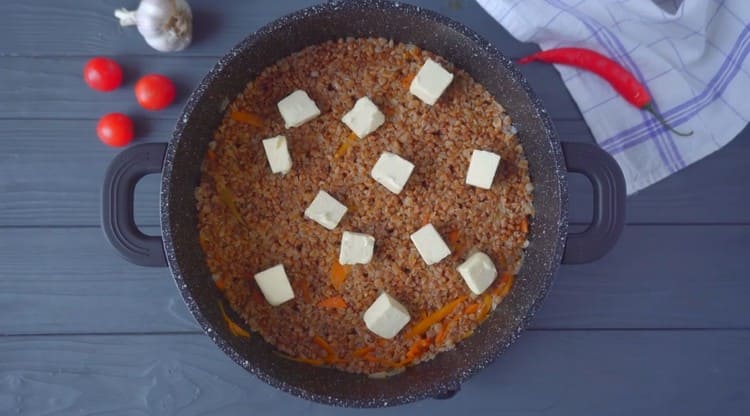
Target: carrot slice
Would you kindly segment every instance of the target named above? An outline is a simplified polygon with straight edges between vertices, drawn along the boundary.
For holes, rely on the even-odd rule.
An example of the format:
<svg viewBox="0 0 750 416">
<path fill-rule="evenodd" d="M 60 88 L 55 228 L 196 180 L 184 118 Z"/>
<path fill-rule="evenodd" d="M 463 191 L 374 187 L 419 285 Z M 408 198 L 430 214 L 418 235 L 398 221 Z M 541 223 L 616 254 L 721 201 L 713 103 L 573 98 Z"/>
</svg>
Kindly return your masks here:
<svg viewBox="0 0 750 416">
<path fill-rule="evenodd" d="M 343 157 L 348 151 L 351 146 L 348 142 L 342 142 L 338 149 L 337 150 L 334 154 L 334 158 L 338 159 L 339 158 Z"/>
<path fill-rule="evenodd" d="M 218 195 L 221 201 L 227 208 L 232 216 L 243 226 L 247 228 L 247 226 L 244 220 L 237 209 L 232 191 L 227 187 L 217 182 L 217 189 Z"/>
<path fill-rule="evenodd" d="M 426 317 L 419 322 L 406 333 L 406 338 L 420 335 L 426 332 L 431 326 L 440 321 L 450 314 L 456 307 L 466 299 L 466 295 L 460 296 Z"/>
<path fill-rule="evenodd" d="M 503 273 L 501 277 L 501 281 L 497 288 L 494 289 L 493 294 L 497 296 L 502 297 L 506 296 L 511 288 L 514 282 L 515 277 L 511 274 L 507 273 Z"/>
<path fill-rule="evenodd" d="M 460 234 L 459 236 L 459 232 L 456 228 L 456 230 L 452 230 L 447 233 L 447 240 L 452 244 L 450 245 L 455 245 L 459 240 Z"/>
<path fill-rule="evenodd" d="M 220 278 L 216 280 L 215 279 L 215 284 L 218 289 L 222 291 L 226 289 L 226 282 L 224 278 Z"/>
<path fill-rule="evenodd" d="M 465 245 L 465 241 L 462 241 L 462 237 L 461 232 L 457 229 L 447 232 L 447 239 L 451 248 L 454 252 L 459 253 L 463 251 Z"/>
<path fill-rule="evenodd" d="M 379 362 L 380 360 L 376 357 L 368 353 L 360 357 L 364 360 L 370 362 Z"/>
<path fill-rule="evenodd" d="M 528 233 L 528 226 L 529 226 L 527 217 L 524 217 L 520 225 L 520 228 L 523 233 Z"/>
<path fill-rule="evenodd" d="M 429 338 L 419 338 L 412 344 L 403 359 L 398 362 L 391 365 L 391 366 L 398 367 L 406 366 L 421 356 L 427 351 L 429 350 L 429 346 L 433 343 L 433 339 Z"/>
<path fill-rule="evenodd" d="M 472 304 L 468 305 L 464 311 L 464 314 L 472 314 L 478 310 L 479 308 L 479 304 L 477 303 Z"/>
<path fill-rule="evenodd" d="M 448 332 L 450 328 L 458 319 L 458 317 L 457 316 L 446 321 L 440 331 L 435 337 L 434 343 L 437 345 L 442 344 L 443 342 L 447 337 Z"/>
<path fill-rule="evenodd" d="M 363 357 L 367 355 L 374 350 L 374 347 L 370 346 L 367 346 L 363 347 L 353 351 L 352 355 L 356 357 Z"/>
<path fill-rule="evenodd" d="M 461 341 L 473 335 L 473 330 L 471 330 L 464 333 L 459 337 L 459 341 Z"/>
<path fill-rule="evenodd" d="M 329 356 L 335 356 L 336 354 L 334 350 L 327 341 L 325 341 L 322 337 L 315 335 L 312 339 L 313 342 L 317 345 L 321 347 L 328 355 Z"/>
<path fill-rule="evenodd" d="M 341 265 L 338 260 L 339 259 L 334 259 L 331 268 L 330 274 L 331 282 L 333 286 L 336 290 L 340 290 L 348 275 L 352 267 L 348 265 Z"/>
<path fill-rule="evenodd" d="M 479 322 L 483 322 L 487 318 L 492 307 L 492 295 L 486 294 L 482 300 L 482 304 L 481 308 L 478 313 L 476 319 Z"/>
<path fill-rule="evenodd" d="M 383 362 L 383 366 L 390 367 L 396 369 L 404 367 L 412 363 L 413 362 L 413 358 L 405 358 L 397 362 Z"/>
<path fill-rule="evenodd" d="M 316 335 L 312 339 L 313 342 L 324 350 L 327 354 L 323 361 L 330 364 L 333 363 L 341 363 L 346 361 L 339 358 L 335 351 L 328 342 L 321 337 Z"/>
<path fill-rule="evenodd" d="M 416 74 L 411 74 L 406 76 L 401 79 L 401 85 L 405 88 L 410 88 L 410 86 Z"/>
<path fill-rule="evenodd" d="M 250 338 L 250 333 L 230 319 L 226 313 L 222 303 L 219 301 L 219 306 L 221 314 L 227 325 L 229 330 L 233 335 L 243 337 Z"/>
<path fill-rule="evenodd" d="M 263 119 L 259 116 L 255 114 L 243 111 L 237 111 L 232 111 L 230 114 L 230 118 L 236 121 L 251 125 L 255 127 L 263 127 Z"/>
<path fill-rule="evenodd" d="M 338 296 L 333 296 L 335 297 L 330 297 L 322 300 L 318 302 L 317 306 L 324 308 L 333 308 L 344 309 L 348 306 L 346 302 L 342 297 Z"/>
<path fill-rule="evenodd" d="M 344 156 L 356 142 L 358 138 L 355 133 L 350 133 L 342 142 L 338 149 L 334 154 L 334 158 L 340 158 Z"/>
</svg>

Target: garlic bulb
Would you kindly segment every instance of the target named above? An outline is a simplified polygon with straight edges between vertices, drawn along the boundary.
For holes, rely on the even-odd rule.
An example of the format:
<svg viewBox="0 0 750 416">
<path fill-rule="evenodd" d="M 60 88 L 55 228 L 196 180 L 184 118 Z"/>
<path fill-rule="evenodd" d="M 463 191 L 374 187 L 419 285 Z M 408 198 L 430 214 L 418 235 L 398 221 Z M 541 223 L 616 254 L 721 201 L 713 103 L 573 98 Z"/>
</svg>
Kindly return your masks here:
<svg viewBox="0 0 750 416">
<path fill-rule="evenodd" d="M 113 13 L 119 20 L 121 26 L 127 26 L 136 25 L 140 33 L 151 47 L 162 52 L 180 51 L 190 44 L 192 37 L 192 14 L 189 4 L 184 0 L 142 0 L 136 10 L 130 11 L 123 8 L 117 10 Z"/>
</svg>

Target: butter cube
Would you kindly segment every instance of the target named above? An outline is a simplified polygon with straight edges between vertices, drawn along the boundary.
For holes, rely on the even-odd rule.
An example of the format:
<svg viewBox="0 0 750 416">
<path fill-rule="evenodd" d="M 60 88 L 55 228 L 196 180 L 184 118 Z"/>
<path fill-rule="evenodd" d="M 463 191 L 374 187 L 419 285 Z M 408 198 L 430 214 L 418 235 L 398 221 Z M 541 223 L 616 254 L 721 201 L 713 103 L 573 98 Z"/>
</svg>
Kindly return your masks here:
<svg viewBox="0 0 750 416">
<path fill-rule="evenodd" d="M 273 173 L 288 173 L 292 166 L 292 161 L 288 149 L 286 137 L 281 135 L 263 140 L 263 145 L 268 162 Z"/>
<path fill-rule="evenodd" d="M 485 189 L 490 189 L 499 164 L 501 157 L 494 153 L 475 149 L 472 154 L 470 163 L 466 178 L 466 183 L 470 185 Z"/>
<path fill-rule="evenodd" d="M 368 329 L 377 335 L 383 338 L 390 339 L 397 335 L 400 330 L 410 321 L 410 316 L 406 308 L 394 298 L 384 292 L 375 301 L 365 312 L 363 318 Z"/>
<path fill-rule="evenodd" d="M 357 100 L 353 108 L 342 117 L 342 121 L 361 139 L 374 131 L 383 124 L 385 120 L 385 116 L 369 98 L 366 96 Z"/>
<path fill-rule="evenodd" d="M 439 98 L 447 88 L 453 79 L 454 75 L 446 70 L 436 62 L 431 59 L 428 59 L 418 72 L 410 84 L 410 93 L 416 96 L 425 103 L 429 105 L 434 105 Z"/>
<path fill-rule="evenodd" d="M 347 207 L 338 201 L 325 191 L 320 190 L 312 202 L 304 212 L 304 217 L 313 220 L 327 229 L 332 230 L 336 227 L 347 211 Z"/>
<path fill-rule="evenodd" d="M 439 262 L 451 253 L 450 249 L 432 224 L 427 224 L 411 235 L 410 238 L 421 256 L 427 265 L 431 265 Z"/>
<path fill-rule="evenodd" d="M 273 306 L 277 306 L 294 298 L 294 294 L 282 263 L 254 275 L 254 278 L 265 298 Z"/>
<path fill-rule="evenodd" d="M 277 106 L 281 115 L 285 122 L 285 128 L 298 127 L 320 115 L 321 113 L 315 102 L 311 99 L 305 91 L 301 90 L 297 90 L 292 93 L 280 101 Z"/>
<path fill-rule="evenodd" d="M 340 248 L 339 263 L 342 264 L 366 264 L 370 262 L 373 255 L 375 240 L 373 236 L 367 234 L 344 231 L 342 237 Z"/>
<path fill-rule="evenodd" d="M 393 153 L 387 152 L 383 152 L 371 171 L 371 177 L 381 184 L 393 193 L 398 194 L 402 191 L 412 172 L 415 166 L 410 162 Z"/>
<path fill-rule="evenodd" d="M 464 280 L 469 288 L 473 293 L 478 295 L 482 293 L 493 283 L 497 276 L 497 271 L 495 266 L 490 258 L 487 254 L 480 252 L 476 252 L 465 261 L 457 267 L 457 270 Z"/>
</svg>

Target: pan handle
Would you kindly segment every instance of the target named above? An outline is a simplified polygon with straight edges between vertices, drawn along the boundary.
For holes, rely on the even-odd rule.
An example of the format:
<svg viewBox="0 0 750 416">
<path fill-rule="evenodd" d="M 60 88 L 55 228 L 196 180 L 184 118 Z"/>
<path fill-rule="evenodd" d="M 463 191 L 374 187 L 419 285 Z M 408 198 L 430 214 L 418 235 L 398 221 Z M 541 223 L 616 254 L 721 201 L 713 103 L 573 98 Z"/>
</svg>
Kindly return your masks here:
<svg viewBox="0 0 750 416">
<path fill-rule="evenodd" d="M 568 171 L 584 174 L 592 184 L 594 193 L 594 202 L 593 221 L 582 233 L 568 233 L 562 260 L 563 264 L 578 264 L 592 262 L 602 257 L 613 248 L 623 230 L 625 219 L 625 206 L 626 186 L 623 174 L 614 158 L 595 144 L 562 142 L 562 147 Z"/>
<path fill-rule="evenodd" d="M 147 143 L 130 147 L 116 156 L 109 166 L 105 176 L 102 194 L 102 227 L 106 237 L 112 245 L 124 258 L 137 265 L 145 266 L 164 267 L 167 263 L 162 240 L 160 236 L 148 236 L 141 232 L 135 224 L 134 215 L 134 193 L 137 182 L 146 175 L 161 172 L 167 145 L 166 143 Z"/>
</svg>

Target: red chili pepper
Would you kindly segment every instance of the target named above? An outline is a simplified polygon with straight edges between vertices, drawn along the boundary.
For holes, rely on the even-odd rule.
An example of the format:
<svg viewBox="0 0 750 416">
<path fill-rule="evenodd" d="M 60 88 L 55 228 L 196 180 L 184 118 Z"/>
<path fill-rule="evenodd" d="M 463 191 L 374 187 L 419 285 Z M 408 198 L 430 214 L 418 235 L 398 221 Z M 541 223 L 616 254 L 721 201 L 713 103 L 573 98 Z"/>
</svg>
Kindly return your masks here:
<svg viewBox="0 0 750 416">
<path fill-rule="evenodd" d="M 613 60 L 592 50 L 581 48 L 558 48 L 538 52 L 520 59 L 518 64 L 524 64 L 534 61 L 540 61 L 548 63 L 563 64 L 572 66 L 590 71 L 598 75 L 608 82 L 620 95 L 633 105 L 652 114 L 661 124 L 674 133 L 681 136 L 689 136 L 694 132 L 684 133 L 677 131 L 667 123 L 663 116 L 656 111 L 653 105 L 653 100 L 645 86 L 638 81 L 635 77 L 619 64 Z"/>
</svg>

